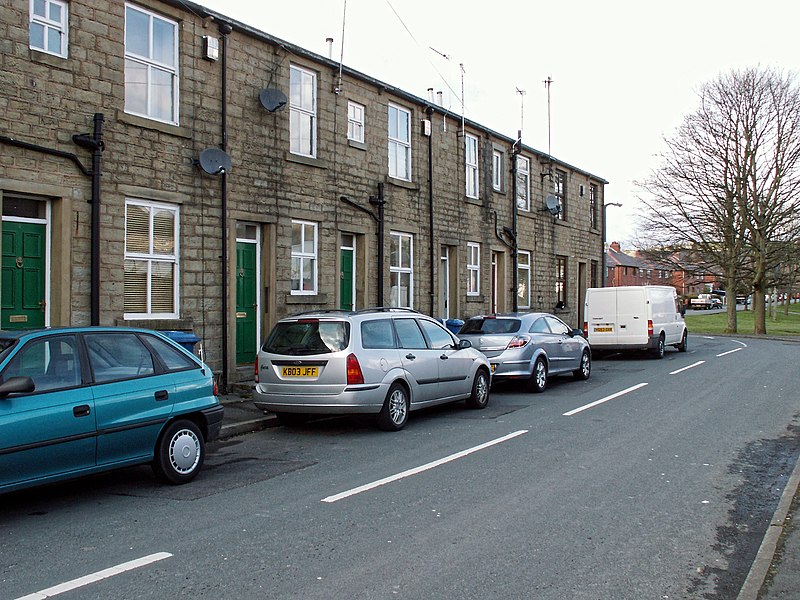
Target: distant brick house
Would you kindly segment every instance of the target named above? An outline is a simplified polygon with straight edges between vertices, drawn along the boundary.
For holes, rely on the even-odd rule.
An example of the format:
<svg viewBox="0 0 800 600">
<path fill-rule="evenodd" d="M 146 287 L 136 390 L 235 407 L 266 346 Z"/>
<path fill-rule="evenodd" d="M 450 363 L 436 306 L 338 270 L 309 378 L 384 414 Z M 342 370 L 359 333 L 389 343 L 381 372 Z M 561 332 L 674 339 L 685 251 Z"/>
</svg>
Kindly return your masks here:
<svg viewBox="0 0 800 600">
<path fill-rule="evenodd" d="M 682 297 L 695 296 L 699 293 L 709 292 L 720 287 L 719 276 L 689 262 L 689 254 L 684 252 L 672 257 L 667 261 L 661 262 L 644 257 L 639 251 L 622 252 L 619 242 L 611 242 L 606 252 L 606 272 L 605 285 L 610 287 L 636 285 L 670 285 L 676 288 L 678 295 Z"/>
</svg>

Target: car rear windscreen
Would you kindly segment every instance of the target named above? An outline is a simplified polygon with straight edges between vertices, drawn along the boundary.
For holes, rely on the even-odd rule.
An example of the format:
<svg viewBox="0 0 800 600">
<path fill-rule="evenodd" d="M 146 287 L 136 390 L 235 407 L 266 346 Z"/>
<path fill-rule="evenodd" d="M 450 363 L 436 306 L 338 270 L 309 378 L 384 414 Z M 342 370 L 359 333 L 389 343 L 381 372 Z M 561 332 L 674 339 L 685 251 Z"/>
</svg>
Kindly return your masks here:
<svg viewBox="0 0 800 600">
<path fill-rule="evenodd" d="M 518 332 L 521 325 L 521 320 L 512 318 L 474 318 L 466 321 L 459 332 L 459 335 L 464 334 L 509 334 Z"/>
<path fill-rule="evenodd" d="M 318 319 L 302 319 L 295 321 L 277 322 L 262 348 L 266 352 L 276 354 L 300 356 L 301 355 L 324 354 L 343 350 L 348 347 L 350 329 L 348 321 L 322 321 Z"/>
</svg>

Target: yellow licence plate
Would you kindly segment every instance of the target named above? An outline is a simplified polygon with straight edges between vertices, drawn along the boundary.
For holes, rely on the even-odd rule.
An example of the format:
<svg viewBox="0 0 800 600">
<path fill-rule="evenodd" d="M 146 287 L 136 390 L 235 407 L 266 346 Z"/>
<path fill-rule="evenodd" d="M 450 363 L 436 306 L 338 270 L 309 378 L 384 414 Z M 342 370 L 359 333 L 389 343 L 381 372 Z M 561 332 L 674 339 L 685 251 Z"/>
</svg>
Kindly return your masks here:
<svg viewBox="0 0 800 600">
<path fill-rule="evenodd" d="M 613 331 L 613 327 L 594 327 L 594 331 L 597 332 L 611 332 Z"/>
<path fill-rule="evenodd" d="M 293 367 L 289 366 L 283 366 L 281 372 L 282 377 L 286 377 L 309 378 L 318 376 L 318 366 Z"/>
</svg>

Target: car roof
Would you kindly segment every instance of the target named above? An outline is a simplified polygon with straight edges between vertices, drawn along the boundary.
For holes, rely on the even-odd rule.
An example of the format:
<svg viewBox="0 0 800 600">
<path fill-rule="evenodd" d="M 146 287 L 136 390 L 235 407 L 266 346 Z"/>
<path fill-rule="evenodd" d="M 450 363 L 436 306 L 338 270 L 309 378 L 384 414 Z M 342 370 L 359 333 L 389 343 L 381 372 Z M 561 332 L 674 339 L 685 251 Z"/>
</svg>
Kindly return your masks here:
<svg viewBox="0 0 800 600">
<path fill-rule="evenodd" d="M 503 313 L 480 315 L 475 315 L 469 319 L 487 319 L 485 318 L 508 319 L 512 318 L 521 319 L 535 319 L 544 316 L 554 316 L 549 313 L 541 312 L 522 313 L 518 312 L 514 313 Z"/>
<path fill-rule="evenodd" d="M 65 326 L 63 327 L 53 327 L 13 330 L 0 330 L 0 338 L 5 339 L 18 339 L 38 337 L 45 335 L 65 333 L 102 332 L 123 332 L 154 333 L 163 335 L 165 333 L 149 329 L 120 326 Z"/>
<path fill-rule="evenodd" d="M 329 309 L 306 311 L 287 316 L 280 320 L 292 320 L 300 318 L 313 318 L 317 317 L 321 318 L 330 317 L 353 317 L 392 313 L 393 314 L 406 314 L 431 318 L 431 317 L 413 309 L 400 307 L 375 307 L 351 311 L 340 309 Z"/>
</svg>

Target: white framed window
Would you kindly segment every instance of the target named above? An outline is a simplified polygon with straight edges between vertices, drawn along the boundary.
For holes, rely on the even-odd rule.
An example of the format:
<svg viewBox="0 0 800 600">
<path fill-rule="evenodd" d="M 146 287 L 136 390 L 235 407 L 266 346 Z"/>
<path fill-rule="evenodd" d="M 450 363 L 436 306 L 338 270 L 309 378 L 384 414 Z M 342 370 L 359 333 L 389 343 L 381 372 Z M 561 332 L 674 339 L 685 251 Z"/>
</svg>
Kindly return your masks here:
<svg viewBox="0 0 800 600">
<path fill-rule="evenodd" d="M 179 206 L 134 199 L 126 199 L 125 219 L 124 282 L 124 319 L 178 318 L 179 244 Z"/>
<path fill-rule="evenodd" d="M 554 193 L 558 200 L 561 207 L 561 209 L 557 216 L 558 220 L 566 220 L 567 207 L 566 200 L 566 173 L 560 170 L 556 170 L 553 177 Z"/>
<path fill-rule="evenodd" d="M 317 259 L 318 243 L 318 224 L 314 222 L 292 220 L 291 271 L 291 295 L 312 295 L 317 293 L 317 277 L 318 263 Z"/>
<path fill-rule="evenodd" d="M 530 287 L 531 281 L 530 277 L 531 273 L 531 252 L 519 250 L 517 258 L 517 299 L 519 308 L 530 308 L 530 304 L 531 292 Z"/>
<path fill-rule="evenodd" d="M 530 163 L 528 158 L 518 155 L 516 159 L 517 163 L 516 176 L 517 181 L 516 196 L 516 202 L 518 210 L 530 211 Z"/>
<path fill-rule="evenodd" d="M 467 296 L 478 296 L 480 293 L 480 244 L 472 242 L 467 242 Z"/>
<path fill-rule="evenodd" d="M 292 64 L 290 70 L 290 153 L 311 157 L 316 157 L 317 84 L 316 79 L 316 73 Z"/>
<path fill-rule="evenodd" d="M 411 115 L 410 111 L 389 103 L 388 110 L 388 143 L 389 177 L 411 181 Z"/>
<path fill-rule="evenodd" d="M 399 232 L 391 232 L 390 267 L 391 306 L 413 308 L 413 286 L 414 282 L 413 263 L 413 235 Z"/>
<path fill-rule="evenodd" d="M 365 139 L 364 129 L 365 127 L 365 107 L 355 102 L 349 101 L 348 104 L 348 123 L 347 138 L 360 143 L 364 143 Z"/>
<path fill-rule="evenodd" d="M 125 21 L 125 112 L 172 124 L 178 124 L 179 89 L 178 82 L 178 27 L 176 22 L 131 4 L 126 4 Z"/>
<path fill-rule="evenodd" d="M 465 165 L 466 187 L 466 197 L 478 199 L 479 195 L 479 178 L 478 155 L 478 137 L 466 133 L 465 138 Z"/>
<path fill-rule="evenodd" d="M 68 54 L 68 4 L 59 0 L 30 0 L 29 40 L 31 48 L 65 58 Z"/>
<path fill-rule="evenodd" d="M 558 256 L 556 258 L 556 283 L 555 288 L 557 304 L 557 308 L 566 308 L 567 290 L 567 258 Z"/>
<path fill-rule="evenodd" d="M 503 191 L 504 153 L 498 150 L 493 150 L 492 167 L 493 165 L 492 178 L 492 184 L 494 191 Z"/>
</svg>

